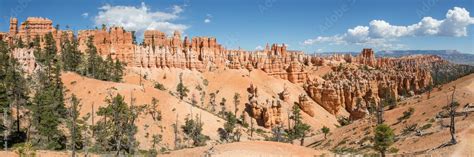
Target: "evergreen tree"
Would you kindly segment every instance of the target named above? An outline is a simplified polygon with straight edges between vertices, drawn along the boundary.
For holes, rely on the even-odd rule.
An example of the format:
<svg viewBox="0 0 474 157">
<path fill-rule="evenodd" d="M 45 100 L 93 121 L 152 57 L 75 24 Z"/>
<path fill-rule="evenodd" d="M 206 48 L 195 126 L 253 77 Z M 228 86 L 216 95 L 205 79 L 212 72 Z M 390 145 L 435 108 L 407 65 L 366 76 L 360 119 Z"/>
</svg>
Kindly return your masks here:
<svg viewBox="0 0 474 157">
<path fill-rule="evenodd" d="M 183 100 L 184 97 L 187 97 L 187 92 L 188 94 L 189 90 L 183 83 L 182 78 L 182 72 L 179 76 L 179 82 L 176 89 L 179 97 L 181 101 L 182 100 Z"/>
<path fill-rule="evenodd" d="M 151 115 L 154 121 L 160 121 L 161 119 L 161 113 L 158 109 L 158 106 L 159 100 L 154 97 L 152 97 L 151 104 L 150 106 L 147 106 L 147 110 L 146 112 Z"/>
<path fill-rule="evenodd" d="M 18 40 L 17 38 L 17 47 L 20 48 L 24 48 L 25 46 L 21 37 L 20 36 Z"/>
<path fill-rule="evenodd" d="M 324 126 L 321 128 L 321 130 L 324 135 L 325 140 L 327 138 L 327 134 L 331 131 L 330 130 L 328 127 Z"/>
<path fill-rule="evenodd" d="M 211 108 L 211 112 L 215 112 L 216 110 L 216 99 L 215 101 L 216 97 L 216 94 L 214 93 L 210 93 L 210 100 L 209 100 Z"/>
<path fill-rule="evenodd" d="M 273 127 L 272 130 L 273 137 L 272 138 L 273 141 L 281 142 L 284 141 L 283 134 L 284 134 L 284 130 L 282 125 L 277 125 Z"/>
<path fill-rule="evenodd" d="M 85 75 L 94 78 L 98 78 L 98 74 L 100 65 L 100 60 L 102 60 L 103 59 L 99 57 L 97 53 L 97 49 L 93 43 L 93 36 L 89 36 L 88 39 L 86 46 L 87 45 L 86 53 L 87 57 L 87 62 L 85 62 Z"/>
<path fill-rule="evenodd" d="M 155 150 L 156 149 L 156 145 L 158 145 L 162 140 L 162 135 L 158 134 L 156 134 L 152 136 L 152 142 L 151 140 L 152 144 L 152 146 Z"/>
<path fill-rule="evenodd" d="M 239 93 L 235 93 L 233 98 L 234 102 L 234 115 L 237 115 L 238 109 L 238 107 L 240 103 L 240 94 Z"/>
<path fill-rule="evenodd" d="M 1 59 L 0 68 L 0 105 L 2 109 L 0 112 L 3 112 L 3 107 L 10 111 L 15 107 L 16 114 L 16 118 L 15 122 L 16 126 L 16 130 L 11 132 L 20 133 L 20 121 L 19 112 L 22 108 L 26 106 L 28 100 L 28 96 L 29 90 L 27 86 L 27 82 L 21 67 L 18 63 L 16 59 L 12 55 L 10 50 L 6 42 L 0 41 L 0 61 Z"/>
<path fill-rule="evenodd" d="M 63 64 L 63 69 L 64 71 L 79 72 L 79 65 L 81 64 L 82 60 L 82 53 L 79 51 L 78 46 L 77 40 L 68 41 L 70 40 L 66 37 L 63 37 L 65 40 L 61 46 L 62 54 L 61 52 L 61 57 Z"/>
<path fill-rule="evenodd" d="M 220 129 L 219 132 L 220 135 L 222 140 L 224 140 L 227 142 L 231 141 L 230 140 L 234 141 L 235 140 L 234 137 L 235 131 L 234 133 L 237 123 L 237 119 L 235 115 L 231 112 L 225 112 L 225 116 L 226 124 L 225 122 L 223 128 Z"/>
<path fill-rule="evenodd" d="M 223 97 L 220 103 L 221 109 L 220 113 L 219 111 L 219 116 L 220 114 L 223 118 L 225 116 L 226 112 L 226 106 L 225 102 L 226 104 L 226 99 L 224 98 Z"/>
<path fill-rule="evenodd" d="M 388 149 L 394 142 L 394 135 L 393 131 L 388 125 L 384 124 L 380 124 L 375 128 L 374 143 L 374 149 L 380 152 L 382 157 L 385 157 L 385 153 Z"/>
<path fill-rule="evenodd" d="M 70 134 L 70 149 L 72 149 L 72 156 L 75 156 L 75 153 L 77 149 L 81 149 L 83 148 L 83 144 L 82 131 L 84 130 L 84 126 L 85 122 L 80 119 L 79 118 L 79 111 L 81 106 L 80 104 L 80 100 L 73 94 L 72 93 L 70 106 L 68 109 L 69 114 L 68 115 L 69 117 L 67 123 Z"/>
<path fill-rule="evenodd" d="M 289 140 L 292 141 L 299 138 L 300 140 L 300 145 L 303 145 L 304 143 L 304 139 L 307 135 L 310 130 L 310 126 L 309 125 L 302 122 L 301 111 L 298 105 L 296 104 L 295 104 L 292 109 L 292 114 L 293 114 L 291 118 L 294 122 L 294 126 L 287 131 L 288 133 Z"/>
<path fill-rule="evenodd" d="M 124 71 L 124 67 L 123 63 L 120 62 L 120 60 L 116 59 L 113 68 L 112 66 L 113 71 L 111 75 L 112 81 L 116 82 L 120 82 L 123 78 L 122 75 L 123 77 Z"/>
<path fill-rule="evenodd" d="M 206 145 L 206 141 L 210 139 L 208 136 L 202 134 L 203 126 L 203 124 L 200 118 L 196 117 L 196 120 L 192 119 L 189 119 L 189 117 L 186 117 L 185 120 L 185 124 L 181 126 L 182 129 L 187 138 L 185 139 L 189 139 L 193 140 L 193 145 L 196 146 L 202 146 Z"/>
<path fill-rule="evenodd" d="M 66 109 L 64 104 L 63 91 L 63 85 L 61 80 L 60 65 L 56 56 L 57 52 L 56 45 L 52 33 L 48 33 L 45 38 L 44 50 L 34 52 L 40 68 L 36 73 L 36 78 L 39 85 L 34 96 L 31 109 L 34 121 L 32 123 L 37 132 L 36 142 L 40 147 L 50 149 L 64 149 L 65 145 L 65 137 L 58 127 L 60 125 L 61 121 L 66 115 Z M 41 50 L 38 47 L 37 50 Z"/>
<path fill-rule="evenodd" d="M 136 118 L 141 114 L 144 108 L 143 106 L 137 106 L 131 105 L 130 108 L 124 100 L 124 97 L 118 94 L 112 98 L 111 94 L 105 101 L 108 105 L 105 107 L 100 107 L 96 115 L 104 117 L 94 126 L 95 137 L 96 139 L 96 144 L 95 149 L 99 151 L 116 151 L 117 155 L 123 150 L 132 155 L 138 144 L 134 138 L 137 131 L 137 127 L 135 123 Z M 133 97 L 132 100 L 133 103 Z"/>
</svg>

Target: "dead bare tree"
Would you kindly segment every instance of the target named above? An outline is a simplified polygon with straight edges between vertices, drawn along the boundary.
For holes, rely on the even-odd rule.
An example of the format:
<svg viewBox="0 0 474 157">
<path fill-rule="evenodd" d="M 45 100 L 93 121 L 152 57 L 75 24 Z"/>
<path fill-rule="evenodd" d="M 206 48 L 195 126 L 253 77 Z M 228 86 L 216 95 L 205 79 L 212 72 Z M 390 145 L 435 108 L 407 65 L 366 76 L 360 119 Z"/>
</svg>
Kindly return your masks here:
<svg viewBox="0 0 474 157">
<path fill-rule="evenodd" d="M 458 104 L 454 99 L 455 94 L 456 86 L 453 86 L 453 92 L 451 97 L 450 110 L 450 128 L 451 140 L 451 144 L 456 144 L 457 142 L 455 138 L 455 120 L 456 108 L 458 105 Z"/>
<path fill-rule="evenodd" d="M 176 117 L 176 121 L 173 127 L 174 131 L 174 138 L 175 150 L 179 149 L 178 140 L 178 119 L 179 115 L 177 113 Z"/>
</svg>

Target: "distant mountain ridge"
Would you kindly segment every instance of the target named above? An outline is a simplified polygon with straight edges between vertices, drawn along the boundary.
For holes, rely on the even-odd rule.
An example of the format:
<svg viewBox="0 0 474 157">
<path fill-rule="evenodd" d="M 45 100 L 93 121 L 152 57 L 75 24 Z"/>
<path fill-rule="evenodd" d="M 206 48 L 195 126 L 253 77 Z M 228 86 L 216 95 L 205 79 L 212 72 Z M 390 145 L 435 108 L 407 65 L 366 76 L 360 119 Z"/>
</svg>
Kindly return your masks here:
<svg viewBox="0 0 474 157">
<path fill-rule="evenodd" d="M 420 54 L 425 55 L 436 55 L 442 57 L 442 58 L 454 63 L 459 64 L 463 64 L 474 65 L 474 54 L 462 53 L 456 50 L 382 50 L 384 51 L 379 51 L 375 53 L 376 57 L 398 57 L 412 55 Z M 346 54 L 357 55 L 361 52 L 325 52 L 323 53 L 318 53 L 315 55 L 323 55 L 321 56 L 329 55 L 337 53 L 338 54 Z"/>
<path fill-rule="evenodd" d="M 461 64 L 465 64 L 474 65 L 474 54 L 472 54 L 462 53 L 456 50 L 388 50 L 386 51 L 380 51 L 376 53 L 376 56 L 397 57 L 409 55 L 421 54 L 426 55 L 436 55 L 442 57 L 442 58 L 454 63 Z"/>
</svg>

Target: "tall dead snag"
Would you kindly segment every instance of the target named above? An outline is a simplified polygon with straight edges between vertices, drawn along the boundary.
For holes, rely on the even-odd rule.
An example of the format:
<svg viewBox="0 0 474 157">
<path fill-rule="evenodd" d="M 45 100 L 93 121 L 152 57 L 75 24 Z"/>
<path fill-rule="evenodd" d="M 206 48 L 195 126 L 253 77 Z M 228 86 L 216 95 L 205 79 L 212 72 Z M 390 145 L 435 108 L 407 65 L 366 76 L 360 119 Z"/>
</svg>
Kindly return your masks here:
<svg viewBox="0 0 474 157">
<path fill-rule="evenodd" d="M 459 104 L 454 99 L 455 94 L 456 86 L 453 86 L 453 91 L 451 99 L 450 108 L 450 128 L 451 140 L 451 144 L 456 144 L 457 142 L 455 138 L 455 120 L 456 108 Z"/>
</svg>

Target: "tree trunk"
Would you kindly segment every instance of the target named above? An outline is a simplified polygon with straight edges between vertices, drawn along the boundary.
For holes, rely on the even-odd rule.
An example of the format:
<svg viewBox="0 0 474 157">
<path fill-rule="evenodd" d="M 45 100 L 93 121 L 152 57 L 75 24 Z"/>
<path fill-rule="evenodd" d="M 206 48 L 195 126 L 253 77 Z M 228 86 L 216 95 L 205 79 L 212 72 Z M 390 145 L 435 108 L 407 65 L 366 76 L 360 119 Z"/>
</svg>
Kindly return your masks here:
<svg viewBox="0 0 474 157">
<path fill-rule="evenodd" d="M 72 112 L 73 116 L 72 114 L 72 157 L 75 157 L 76 148 L 75 147 L 76 143 L 75 145 L 75 137 L 76 133 L 75 128 L 76 123 L 75 125 L 76 120 L 75 117 L 76 117 L 75 113 L 76 109 L 76 105 L 75 102 L 71 102 L 73 103 L 72 106 L 73 107 Z"/>
<path fill-rule="evenodd" d="M 251 116 L 250 118 L 250 122 L 251 124 L 250 129 L 251 133 L 250 131 L 250 136 L 253 137 L 253 130 L 254 132 L 253 124 L 253 120 Z"/>
<path fill-rule="evenodd" d="M 305 136 L 301 137 L 300 142 L 300 146 L 303 146 L 304 142 L 304 137 Z"/>
<path fill-rule="evenodd" d="M 3 122 L 5 126 L 4 135 L 4 150 L 7 151 L 8 151 L 8 129 L 9 129 L 7 125 L 7 110 L 5 107 L 3 110 Z"/>
<path fill-rule="evenodd" d="M 450 128 L 451 140 L 451 144 L 456 144 L 457 142 L 455 138 L 455 111 L 456 113 L 455 107 L 456 107 L 455 105 L 454 96 L 456 88 L 456 87 L 455 85 L 453 91 L 452 95 L 452 99 L 450 107 Z"/>
<path fill-rule="evenodd" d="M 380 151 L 381 155 L 381 157 L 385 157 L 386 155 L 385 156 L 385 151 Z"/>
<path fill-rule="evenodd" d="M 20 131 L 20 123 L 19 108 L 18 97 L 17 93 L 15 97 L 16 111 L 16 117 L 17 121 L 16 130 L 18 134 Z"/>
</svg>

